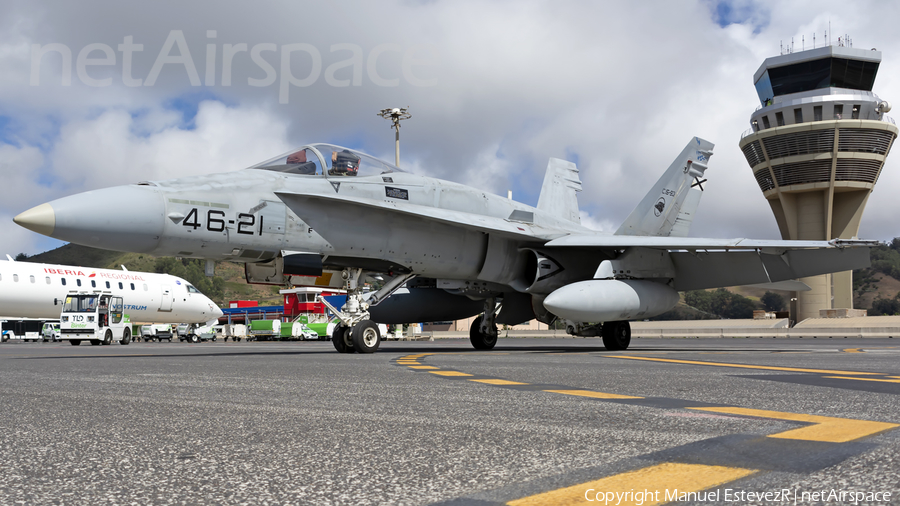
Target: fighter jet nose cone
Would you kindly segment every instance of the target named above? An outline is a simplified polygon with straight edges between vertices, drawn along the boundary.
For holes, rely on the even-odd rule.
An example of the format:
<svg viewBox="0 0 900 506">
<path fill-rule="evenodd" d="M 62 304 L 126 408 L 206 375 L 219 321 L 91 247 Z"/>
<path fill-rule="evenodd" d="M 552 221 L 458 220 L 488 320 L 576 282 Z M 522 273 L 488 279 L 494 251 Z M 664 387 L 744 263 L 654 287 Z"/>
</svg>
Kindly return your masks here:
<svg viewBox="0 0 900 506">
<path fill-rule="evenodd" d="M 148 252 L 157 247 L 164 225 L 165 204 L 161 195 L 150 188 L 129 185 L 90 191 L 61 198 L 26 211 L 15 218 L 16 223 L 31 230 L 60 240 L 92 247 L 121 251 Z"/>
<path fill-rule="evenodd" d="M 50 204 L 45 203 L 25 211 L 13 218 L 14 222 L 23 227 L 38 233 L 49 236 L 52 235 L 56 224 L 56 216 L 53 208 Z"/>
</svg>

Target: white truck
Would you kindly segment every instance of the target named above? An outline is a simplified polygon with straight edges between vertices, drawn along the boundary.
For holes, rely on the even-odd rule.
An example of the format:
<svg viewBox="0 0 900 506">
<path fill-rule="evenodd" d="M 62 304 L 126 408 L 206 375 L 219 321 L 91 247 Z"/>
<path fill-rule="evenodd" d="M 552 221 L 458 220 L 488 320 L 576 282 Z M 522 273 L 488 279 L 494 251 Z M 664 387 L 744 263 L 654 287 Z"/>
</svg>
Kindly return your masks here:
<svg viewBox="0 0 900 506">
<path fill-rule="evenodd" d="M 165 339 L 169 342 L 172 342 L 173 333 L 171 324 L 146 324 L 141 326 L 141 338 L 146 342 L 153 341 L 155 340 L 161 342 Z M 136 335 L 134 339 L 138 339 Z"/>
<path fill-rule="evenodd" d="M 92 345 L 104 344 L 108 345 L 115 341 L 127 346 L 132 340 L 130 319 L 124 314 L 123 298 L 111 295 L 109 291 L 97 291 L 95 292 L 70 292 L 66 297 L 60 317 L 60 340 L 67 340 L 73 345 L 80 345 L 82 341 L 88 340 Z"/>
</svg>

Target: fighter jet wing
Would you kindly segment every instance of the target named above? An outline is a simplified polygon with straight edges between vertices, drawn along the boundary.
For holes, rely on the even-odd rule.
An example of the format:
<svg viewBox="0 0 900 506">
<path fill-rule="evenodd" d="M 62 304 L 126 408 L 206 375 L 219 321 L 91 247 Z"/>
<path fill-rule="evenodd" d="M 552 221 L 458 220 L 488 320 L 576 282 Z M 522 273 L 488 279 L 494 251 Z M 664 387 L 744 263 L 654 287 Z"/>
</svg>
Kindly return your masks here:
<svg viewBox="0 0 900 506">
<path fill-rule="evenodd" d="M 577 247 L 619 249 L 629 247 L 642 247 L 671 250 L 779 250 L 821 248 L 870 247 L 878 245 L 877 241 L 866 240 L 838 239 L 830 241 L 796 241 L 774 240 L 756 240 L 740 238 L 728 239 L 704 238 L 670 237 L 606 235 L 568 235 L 563 237 L 549 241 L 545 246 L 554 247 Z"/>
<path fill-rule="evenodd" d="M 680 291 L 730 286 L 774 283 L 833 272 L 869 267 L 869 247 L 876 245 L 877 241 L 850 240 L 814 241 L 797 241 L 663 237 L 571 235 L 550 241 L 545 246 L 562 248 L 626 250 L 621 260 L 604 261 L 594 277 L 605 278 L 618 272 L 637 273 L 639 269 L 649 271 L 641 277 L 672 277 L 674 289 Z M 630 258 L 642 258 L 660 258 L 650 264 L 635 263 Z M 658 251 L 653 255 L 643 255 L 640 251 Z M 617 266 L 613 262 L 624 263 Z"/>
<path fill-rule="evenodd" d="M 412 229 L 421 228 L 423 221 L 499 235 L 518 240 L 542 242 L 563 235 L 560 231 L 547 229 L 538 225 L 518 222 L 494 217 L 407 203 L 401 205 L 391 202 L 364 198 L 292 192 L 274 192 L 299 217 L 310 225 L 330 243 L 339 240 L 348 223 L 356 222 L 360 216 L 365 216 L 365 230 L 370 233 L 389 230 L 410 225 Z M 358 235 L 351 239 L 357 241 Z"/>
</svg>

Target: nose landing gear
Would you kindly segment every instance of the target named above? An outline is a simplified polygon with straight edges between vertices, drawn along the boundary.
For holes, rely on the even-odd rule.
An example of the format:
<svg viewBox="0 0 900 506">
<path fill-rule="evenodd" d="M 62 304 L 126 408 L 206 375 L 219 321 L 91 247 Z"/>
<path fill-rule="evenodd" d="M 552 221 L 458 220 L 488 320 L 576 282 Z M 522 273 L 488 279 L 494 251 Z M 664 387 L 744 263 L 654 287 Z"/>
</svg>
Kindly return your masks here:
<svg viewBox="0 0 900 506">
<path fill-rule="evenodd" d="M 341 353 L 374 353 L 380 345 L 381 337 L 377 324 L 370 319 L 369 307 L 377 304 L 386 298 L 404 283 L 416 275 L 412 274 L 398 275 L 387 282 L 383 287 L 368 298 L 368 302 L 362 298 L 362 290 L 359 284 L 359 278 L 362 273 L 362 269 L 347 269 L 342 270 L 342 277 L 347 294 L 347 301 L 339 311 L 320 295 L 317 299 L 327 306 L 342 323 L 334 328 L 332 336 L 332 341 L 336 350 Z"/>
</svg>

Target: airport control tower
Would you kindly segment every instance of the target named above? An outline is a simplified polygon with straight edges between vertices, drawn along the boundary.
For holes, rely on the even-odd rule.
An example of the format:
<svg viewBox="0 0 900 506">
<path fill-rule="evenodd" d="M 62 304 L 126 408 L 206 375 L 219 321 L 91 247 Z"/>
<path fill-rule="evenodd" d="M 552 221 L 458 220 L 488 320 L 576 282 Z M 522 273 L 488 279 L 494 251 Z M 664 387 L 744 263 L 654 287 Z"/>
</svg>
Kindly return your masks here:
<svg viewBox="0 0 900 506">
<path fill-rule="evenodd" d="M 889 103 L 881 100 L 872 90 L 881 59 L 880 51 L 858 49 L 844 45 L 824 47 L 767 58 L 754 75 L 754 82 L 761 105 L 751 116 L 751 129 L 744 133 L 739 144 L 765 197 L 772 209 L 784 240 L 825 240 L 856 237 L 863 211 L 899 129 L 886 114 L 890 109 Z M 819 316 L 819 309 L 852 308 L 852 271 L 800 279 L 813 290 L 797 293 L 796 311 L 791 317 L 796 321 Z"/>
</svg>

